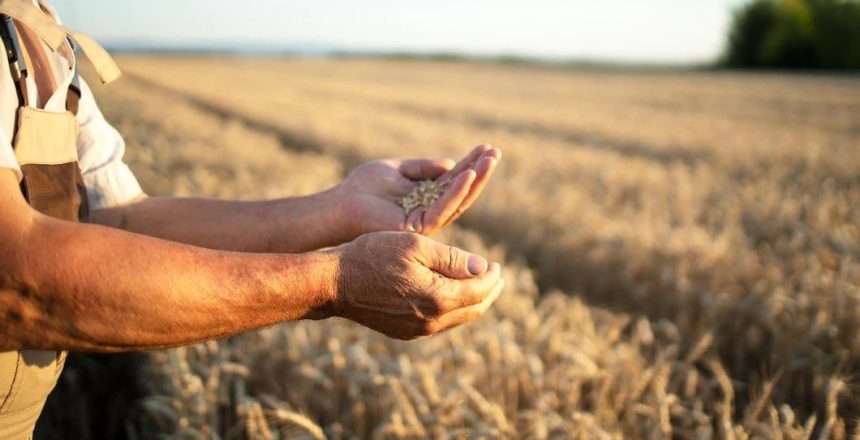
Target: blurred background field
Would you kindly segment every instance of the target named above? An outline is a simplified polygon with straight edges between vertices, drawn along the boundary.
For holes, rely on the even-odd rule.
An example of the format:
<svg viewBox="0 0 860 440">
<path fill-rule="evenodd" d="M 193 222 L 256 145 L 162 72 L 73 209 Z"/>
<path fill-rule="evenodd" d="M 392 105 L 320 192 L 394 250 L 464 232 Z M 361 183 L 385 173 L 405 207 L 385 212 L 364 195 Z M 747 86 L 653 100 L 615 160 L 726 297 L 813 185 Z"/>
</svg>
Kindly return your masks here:
<svg viewBox="0 0 860 440">
<path fill-rule="evenodd" d="M 505 262 L 506 290 L 495 308 L 474 324 L 417 342 L 399 343 L 344 321 L 292 323 L 199 346 L 129 356 L 79 360 L 64 375 L 52 404 L 79 398 L 75 411 L 55 409 L 45 415 L 36 437 L 59 432 L 70 438 L 680 438 L 859 438 L 860 302 L 860 79 L 850 72 L 796 73 L 707 69 L 591 67 L 554 62 L 455 61 L 426 56 L 368 57 L 205 56 L 175 53 L 171 56 L 136 54 L 117 57 L 126 77 L 114 86 L 94 88 L 103 111 L 128 141 L 127 160 L 149 194 L 253 199 L 305 194 L 333 186 L 359 162 L 385 157 L 458 156 L 483 141 L 503 149 L 505 157 L 492 185 L 458 225 L 438 239 Z M 726 50 L 714 62 L 757 68 L 856 69 L 856 27 L 833 28 L 856 14 L 857 2 L 787 0 L 736 5 L 734 25 L 726 26 Z M 108 370 L 122 373 L 101 389 L 79 389 Z"/>
<path fill-rule="evenodd" d="M 506 260 L 509 285 L 497 308 L 475 324 L 416 343 L 394 342 L 345 322 L 293 323 L 221 342 L 145 355 L 135 375 L 142 389 L 120 424 L 141 439 L 165 433 L 185 437 L 272 438 L 300 434 L 337 437 L 509 436 L 514 437 L 766 437 L 845 436 L 859 413 L 854 388 L 860 357 L 858 286 L 860 241 L 860 83 L 854 79 L 753 74 L 590 71 L 440 62 L 134 57 L 119 58 L 127 76 L 118 86 L 96 90 L 103 109 L 129 141 L 128 161 L 151 194 L 202 195 L 244 199 L 303 194 L 332 186 L 357 163 L 375 158 L 460 154 L 474 143 L 488 141 L 505 150 L 504 164 L 483 198 L 454 231 L 440 239 Z"/>
</svg>

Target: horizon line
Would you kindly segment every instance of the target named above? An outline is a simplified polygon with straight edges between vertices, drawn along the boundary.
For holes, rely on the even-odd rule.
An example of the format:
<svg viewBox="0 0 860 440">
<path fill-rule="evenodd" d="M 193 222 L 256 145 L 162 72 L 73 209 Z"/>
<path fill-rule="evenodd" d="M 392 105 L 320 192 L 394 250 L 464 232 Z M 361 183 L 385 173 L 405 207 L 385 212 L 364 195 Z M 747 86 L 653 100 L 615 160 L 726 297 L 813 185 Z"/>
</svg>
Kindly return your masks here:
<svg viewBox="0 0 860 440">
<path fill-rule="evenodd" d="M 347 48 L 319 43 L 231 42 L 194 41 L 188 42 L 155 41 L 140 39 L 104 40 L 104 47 L 111 52 L 123 54 L 147 54 L 220 55 L 250 57 L 278 56 L 304 58 L 351 58 L 366 57 L 371 58 L 449 61 L 467 61 L 571 66 L 662 68 L 676 68 L 691 69 L 712 67 L 718 65 L 719 57 L 712 59 L 681 61 L 651 60 L 644 58 L 579 57 L 575 56 L 565 57 L 502 51 L 494 52 L 476 52 L 444 49 L 430 50 L 357 48 Z"/>
</svg>

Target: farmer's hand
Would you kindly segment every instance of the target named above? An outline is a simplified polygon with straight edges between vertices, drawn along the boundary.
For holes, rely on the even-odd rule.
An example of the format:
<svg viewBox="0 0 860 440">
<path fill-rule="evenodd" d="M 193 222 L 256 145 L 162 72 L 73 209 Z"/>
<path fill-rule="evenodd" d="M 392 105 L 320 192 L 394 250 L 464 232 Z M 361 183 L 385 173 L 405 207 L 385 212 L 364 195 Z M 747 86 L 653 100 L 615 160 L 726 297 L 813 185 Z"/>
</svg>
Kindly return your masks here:
<svg viewBox="0 0 860 440">
<path fill-rule="evenodd" d="M 337 295 L 330 309 L 333 315 L 344 317 L 394 338 L 407 340 L 436 333 L 478 318 L 489 308 L 499 295 L 504 283 L 500 275 L 500 266 L 496 263 L 489 264 L 481 257 L 412 233 L 382 232 L 363 235 L 353 242 L 334 251 L 339 253 L 339 274 L 337 278 Z"/>
<path fill-rule="evenodd" d="M 430 236 L 459 217 L 475 201 L 490 178 L 501 156 L 501 151 L 486 145 L 479 145 L 456 164 L 450 159 L 417 159 L 407 160 L 391 159 L 369 162 L 355 169 L 337 188 L 342 199 L 344 216 L 354 236 L 376 231 L 399 231 L 416 232 Z M 416 208 L 407 216 L 397 202 L 402 197 L 410 192 L 421 180 L 444 180 L 450 178 L 454 179 L 443 195 L 428 209 Z"/>
</svg>

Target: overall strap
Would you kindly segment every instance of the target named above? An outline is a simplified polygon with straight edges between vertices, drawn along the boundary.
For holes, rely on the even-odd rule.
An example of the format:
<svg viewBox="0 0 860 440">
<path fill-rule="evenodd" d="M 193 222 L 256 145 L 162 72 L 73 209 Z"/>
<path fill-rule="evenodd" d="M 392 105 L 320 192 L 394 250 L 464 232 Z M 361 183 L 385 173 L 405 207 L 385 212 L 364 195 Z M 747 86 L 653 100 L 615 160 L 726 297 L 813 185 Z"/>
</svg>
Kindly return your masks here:
<svg viewBox="0 0 860 440">
<path fill-rule="evenodd" d="M 28 71 L 25 60 L 23 56 L 13 19 L 5 14 L 0 14 L 0 36 L 6 51 L 6 55 L 11 76 L 14 83 L 18 100 L 18 108 L 25 107 L 28 105 L 29 97 L 27 86 Z M 13 128 L 10 141 L 14 146 L 18 133 L 19 119 L 19 112 L 16 110 L 14 118 Z"/>
<path fill-rule="evenodd" d="M 113 82 L 123 74 L 113 59 L 105 49 L 94 40 L 85 34 L 65 28 L 63 28 L 71 39 L 81 48 L 92 64 L 96 72 L 103 84 L 107 84 Z"/>
<path fill-rule="evenodd" d="M 42 40 L 27 26 L 15 20 L 15 25 L 19 42 L 23 53 L 23 58 L 27 67 L 30 79 L 32 79 L 31 85 L 35 85 L 37 101 L 39 108 L 44 107 L 57 90 L 58 86 L 53 64 L 49 56 L 50 50 L 45 50 Z M 33 99 L 32 92 L 30 98 Z"/>
<path fill-rule="evenodd" d="M 106 84 L 115 80 L 121 76 L 121 71 L 105 49 L 88 36 L 82 33 L 71 30 L 60 25 L 40 9 L 27 0 L 0 0 L 0 13 L 7 15 L 25 24 L 31 29 L 53 50 L 57 50 L 67 37 L 71 37 L 84 52 L 92 63 L 101 81 Z"/>
<path fill-rule="evenodd" d="M 56 51 L 62 44 L 67 36 L 68 32 L 40 9 L 35 6 L 27 0 L 0 0 L 0 12 L 25 24 L 33 30 L 51 49 Z"/>
<path fill-rule="evenodd" d="M 4 45 L 11 76 L 14 82 L 20 107 L 28 104 L 28 97 L 26 80 L 28 76 L 28 72 L 25 60 L 23 56 L 16 29 L 12 18 L 4 14 L 0 15 L 0 36 Z"/>
</svg>

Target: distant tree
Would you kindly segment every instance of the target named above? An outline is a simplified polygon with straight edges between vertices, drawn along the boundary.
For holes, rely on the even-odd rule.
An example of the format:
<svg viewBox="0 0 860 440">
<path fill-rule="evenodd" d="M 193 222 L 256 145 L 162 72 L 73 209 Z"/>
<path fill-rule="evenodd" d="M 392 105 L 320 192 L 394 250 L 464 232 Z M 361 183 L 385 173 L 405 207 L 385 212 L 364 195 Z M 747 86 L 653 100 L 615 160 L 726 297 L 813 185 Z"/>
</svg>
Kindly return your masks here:
<svg viewBox="0 0 860 440">
<path fill-rule="evenodd" d="M 764 41 L 763 62 L 766 66 L 812 68 L 819 66 L 815 41 L 817 30 L 812 9 L 806 0 L 783 0 L 776 3 L 775 20 Z"/>
<path fill-rule="evenodd" d="M 758 0 L 744 5 L 735 11 L 732 25 L 730 30 L 725 63 L 731 66 L 740 67 L 762 67 L 765 39 L 776 21 L 774 0 Z"/>
<path fill-rule="evenodd" d="M 860 0 L 754 0 L 736 9 L 729 32 L 726 53 L 722 62 L 728 66 L 760 68 L 860 69 Z"/>
<path fill-rule="evenodd" d="M 816 20 L 819 31 L 816 40 L 816 48 L 820 65 L 827 68 L 844 69 L 860 69 L 860 1 L 817 0 L 812 4 L 816 5 Z"/>
</svg>

